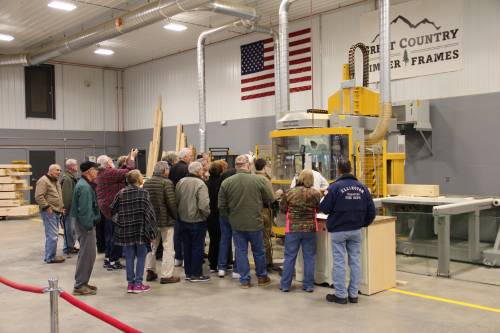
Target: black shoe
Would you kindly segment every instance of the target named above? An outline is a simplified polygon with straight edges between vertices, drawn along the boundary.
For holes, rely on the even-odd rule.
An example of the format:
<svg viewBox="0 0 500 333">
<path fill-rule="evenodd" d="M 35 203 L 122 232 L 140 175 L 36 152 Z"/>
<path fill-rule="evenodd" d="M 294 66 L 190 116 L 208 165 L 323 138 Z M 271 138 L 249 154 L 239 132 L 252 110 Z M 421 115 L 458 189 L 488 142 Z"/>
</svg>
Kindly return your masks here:
<svg viewBox="0 0 500 333">
<path fill-rule="evenodd" d="M 338 297 L 334 294 L 328 294 L 326 295 L 326 299 L 328 302 L 332 302 L 340 304 L 347 304 L 347 298 L 340 298 Z"/>
<path fill-rule="evenodd" d="M 206 282 L 210 281 L 210 277 L 208 276 L 198 276 L 196 277 L 192 276 L 189 281 L 192 282 Z"/>
<path fill-rule="evenodd" d="M 349 302 L 352 303 L 358 303 L 358 297 L 348 297 Z"/>
<path fill-rule="evenodd" d="M 124 269 L 124 266 L 118 261 L 114 262 L 110 262 L 108 267 L 107 268 L 108 271 L 111 271 Z"/>
<path fill-rule="evenodd" d="M 108 259 L 104 259 L 103 268 L 108 269 L 110 264 Z"/>
<path fill-rule="evenodd" d="M 154 272 L 151 270 L 147 270 L 146 275 L 146 281 L 150 282 L 151 281 L 155 281 L 158 277 L 158 275 Z"/>
</svg>

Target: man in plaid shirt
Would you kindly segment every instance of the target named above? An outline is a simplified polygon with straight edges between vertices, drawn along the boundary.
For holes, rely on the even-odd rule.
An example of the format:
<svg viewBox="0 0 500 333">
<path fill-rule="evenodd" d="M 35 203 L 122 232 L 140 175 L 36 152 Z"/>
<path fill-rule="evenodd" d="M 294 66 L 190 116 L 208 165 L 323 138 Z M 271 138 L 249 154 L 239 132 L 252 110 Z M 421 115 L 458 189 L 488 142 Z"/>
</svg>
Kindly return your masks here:
<svg viewBox="0 0 500 333">
<path fill-rule="evenodd" d="M 126 166 L 120 169 L 115 168 L 112 159 L 106 155 L 102 155 L 98 157 L 97 162 L 100 166 L 98 175 L 96 181 L 96 191 L 100 210 L 105 219 L 105 251 L 104 268 L 110 271 L 123 268 L 119 261 L 122 253 L 122 247 L 114 245 L 114 224 L 112 220 L 112 216 L 110 206 L 116 194 L 125 187 L 126 183 L 125 179 L 128 172 L 135 169 L 135 159 L 138 153 L 138 149 L 132 149 L 127 160 Z"/>
</svg>

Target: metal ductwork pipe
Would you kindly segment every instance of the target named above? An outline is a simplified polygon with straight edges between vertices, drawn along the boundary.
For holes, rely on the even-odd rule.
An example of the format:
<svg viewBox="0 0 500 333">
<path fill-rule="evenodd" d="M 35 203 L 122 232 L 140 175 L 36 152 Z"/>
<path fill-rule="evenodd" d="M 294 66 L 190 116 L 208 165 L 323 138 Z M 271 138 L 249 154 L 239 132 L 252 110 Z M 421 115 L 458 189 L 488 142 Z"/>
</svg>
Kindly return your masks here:
<svg viewBox="0 0 500 333">
<path fill-rule="evenodd" d="M 288 13 L 290 5 L 297 0 L 282 0 L 279 9 L 279 67 L 280 67 L 279 71 L 280 77 L 279 76 L 280 86 L 280 105 L 281 107 L 280 112 L 290 112 L 290 107 L 289 103 L 290 101 L 289 74 L 289 64 L 288 57 L 289 59 L 288 30 Z"/>
<path fill-rule="evenodd" d="M 197 60 L 198 82 L 199 108 L 199 141 L 200 143 L 199 150 L 201 154 L 207 151 L 206 134 L 206 105 L 205 58 L 205 40 L 209 35 L 240 25 L 240 24 L 244 26 L 251 32 L 255 32 L 267 34 L 273 36 L 276 46 L 277 34 L 272 29 L 256 25 L 248 21 L 241 20 L 219 27 L 202 32 L 198 38 L 197 47 Z M 278 76 L 276 62 L 275 64 L 275 76 Z M 275 48 L 275 60 L 278 54 Z M 274 97 L 278 100 L 278 94 Z"/>
<path fill-rule="evenodd" d="M 203 9 L 212 11 L 221 14 L 229 15 L 245 19 L 254 20 L 258 18 L 254 8 L 210 0 L 169 0 L 167 1 L 159 0 L 150 3 L 124 15 L 78 33 L 51 43 L 28 54 L 18 55 L 20 54 L 0 56 L 0 65 L 13 65 L 17 64 L 26 65 L 34 65 L 39 64 L 56 57 L 111 39 L 120 35 L 152 24 L 185 11 L 196 9 Z"/>
<path fill-rule="evenodd" d="M 389 12 L 390 0 L 379 0 L 380 20 L 379 25 L 380 23 L 380 113 L 378 122 L 374 131 L 367 135 L 367 140 L 376 141 L 383 139 L 387 132 L 392 114 L 391 89 L 390 64 L 390 14 Z"/>
</svg>

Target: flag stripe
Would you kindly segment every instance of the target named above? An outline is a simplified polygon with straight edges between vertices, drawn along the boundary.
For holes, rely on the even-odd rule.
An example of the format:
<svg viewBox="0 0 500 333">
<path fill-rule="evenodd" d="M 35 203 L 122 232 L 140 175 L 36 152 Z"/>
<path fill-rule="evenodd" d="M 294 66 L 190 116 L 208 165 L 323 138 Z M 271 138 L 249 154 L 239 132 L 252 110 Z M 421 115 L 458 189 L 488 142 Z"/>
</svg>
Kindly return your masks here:
<svg viewBox="0 0 500 333">
<path fill-rule="evenodd" d="M 246 100 L 251 99 L 258 98 L 275 95 L 275 92 L 273 91 L 267 91 L 269 92 L 265 92 L 251 95 L 246 95 L 241 97 L 242 100 Z"/>
<path fill-rule="evenodd" d="M 291 88 L 290 91 L 291 92 L 298 92 L 302 91 L 311 90 L 311 85 L 306 85 L 308 86 L 303 86 Z"/>
<path fill-rule="evenodd" d="M 270 74 L 262 75 L 246 79 L 244 79 L 240 82 L 243 84 L 244 83 L 248 83 L 253 82 L 270 78 L 272 78 L 274 77 L 274 73 L 272 73 Z"/>
<path fill-rule="evenodd" d="M 301 49 L 297 50 L 294 50 L 289 52 L 289 56 L 293 56 L 295 55 L 307 53 L 311 51 L 311 48 L 309 47 Z"/>
<path fill-rule="evenodd" d="M 312 70 L 311 66 L 306 66 L 308 67 L 304 67 L 293 69 L 290 70 L 290 74 L 294 74 L 301 73 L 305 72 L 310 71 Z"/>
<path fill-rule="evenodd" d="M 274 82 L 270 82 L 268 83 L 260 84 L 258 85 L 241 88 L 241 92 L 243 92 L 255 90 L 261 89 L 274 86 Z"/>
<path fill-rule="evenodd" d="M 302 34 L 305 34 L 310 32 L 311 30 L 310 28 L 306 28 L 306 29 L 301 30 L 289 33 L 289 36 L 290 38 L 298 36 Z"/>
<path fill-rule="evenodd" d="M 289 47 L 291 47 L 299 45 L 304 44 L 311 42 L 311 38 L 307 37 L 309 38 L 306 38 L 299 40 L 294 41 L 289 43 Z"/>
<path fill-rule="evenodd" d="M 301 77 L 292 79 L 291 78 L 289 82 L 292 83 L 302 82 L 306 81 L 309 81 L 313 78 L 310 76 L 303 76 L 305 77 Z"/>
<path fill-rule="evenodd" d="M 311 57 L 308 57 L 304 58 L 293 60 L 288 63 L 291 65 L 299 64 L 303 63 L 312 61 L 311 60 Z"/>
</svg>

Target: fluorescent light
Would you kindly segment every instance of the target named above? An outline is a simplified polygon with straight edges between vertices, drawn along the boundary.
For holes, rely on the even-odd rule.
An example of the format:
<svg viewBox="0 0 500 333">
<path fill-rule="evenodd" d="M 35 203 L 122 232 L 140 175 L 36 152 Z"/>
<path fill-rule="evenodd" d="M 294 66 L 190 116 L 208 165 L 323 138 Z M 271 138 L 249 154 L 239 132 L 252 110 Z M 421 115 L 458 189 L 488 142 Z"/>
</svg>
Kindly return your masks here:
<svg viewBox="0 0 500 333">
<path fill-rule="evenodd" d="M 6 34 L 0 34 L 0 41 L 10 41 L 14 40 L 14 37 L 10 35 Z"/>
<path fill-rule="evenodd" d="M 66 2 L 58 1 L 53 1 L 48 4 L 49 7 L 66 11 L 73 11 L 77 7 L 74 5 Z"/>
<path fill-rule="evenodd" d="M 104 55 L 110 55 L 114 54 L 114 51 L 109 49 L 99 48 L 94 51 L 95 54 Z"/>
<path fill-rule="evenodd" d="M 184 25 L 175 23 L 170 23 L 166 25 L 162 28 L 169 30 L 176 31 L 178 32 L 186 30 L 188 28 Z"/>
</svg>

